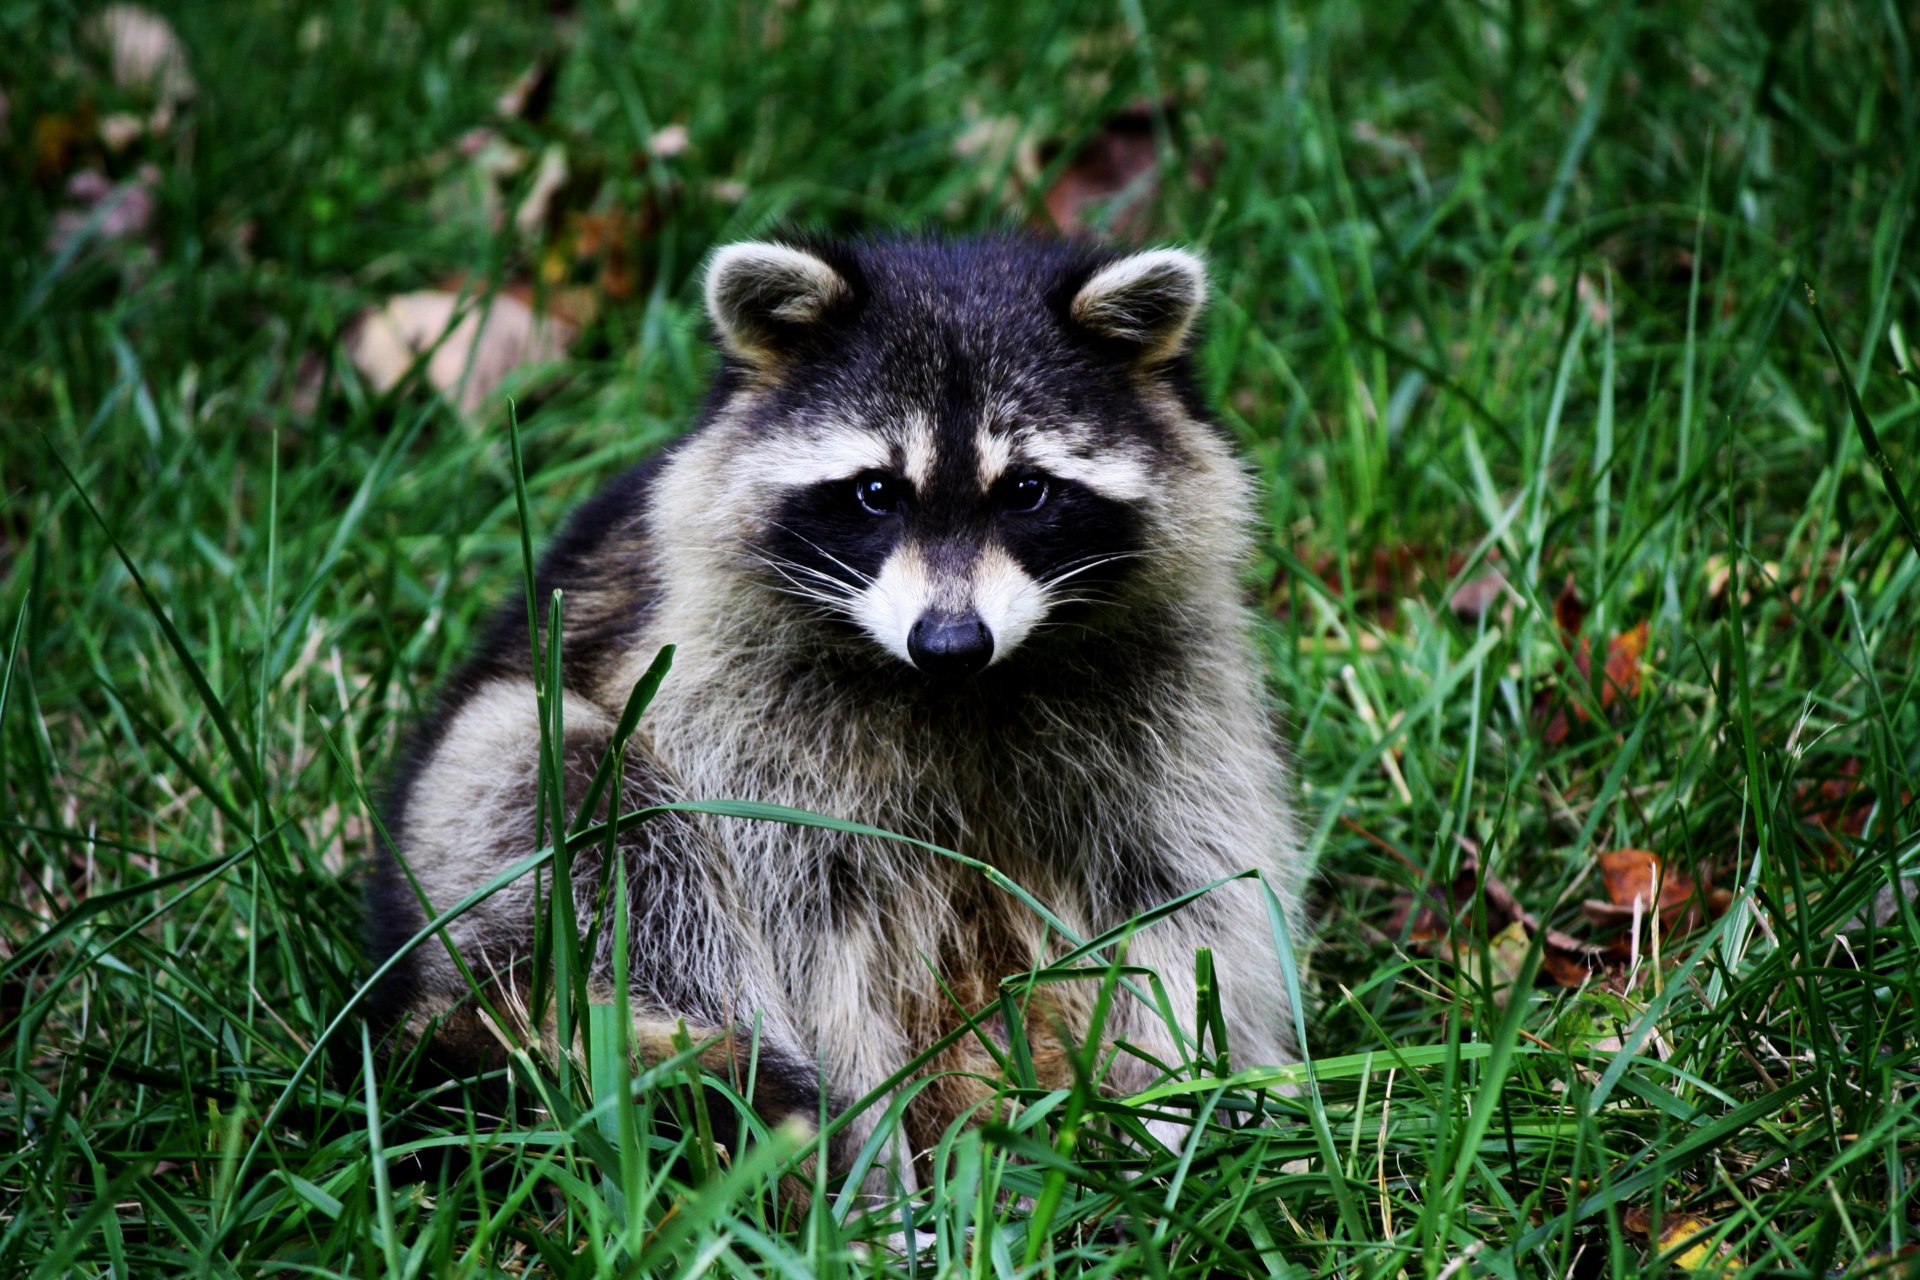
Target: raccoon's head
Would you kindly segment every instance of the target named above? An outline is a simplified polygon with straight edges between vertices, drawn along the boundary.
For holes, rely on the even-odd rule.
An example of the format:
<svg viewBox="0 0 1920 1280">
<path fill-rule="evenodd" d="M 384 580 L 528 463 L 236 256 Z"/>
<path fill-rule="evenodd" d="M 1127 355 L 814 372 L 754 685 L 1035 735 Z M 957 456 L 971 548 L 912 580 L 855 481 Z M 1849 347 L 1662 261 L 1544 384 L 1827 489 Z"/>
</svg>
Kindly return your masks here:
<svg viewBox="0 0 1920 1280">
<path fill-rule="evenodd" d="M 744 243 L 721 249 L 707 270 L 705 300 L 725 356 L 709 429 L 686 470 L 696 471 L 722 517 L 714 572 L 742 574 L 769 593 L 765 606 L 812 618 L 931 677 L 962 678 L 1028 651 L 1039 632 L 1090 645 L 1142 604 L 1219 586 L 1192 580 L 1218 562 L 1237 563 L 1244 502 L 1240 473 L 1219 434 L 1199 420 L 1184 353 L 1207 288 L 1200 260 L 1176 248 L 1121 255 L 1068 244 L 1002 239 L 954 242 L 904 241 L 826 246 Z"/>
</svg>

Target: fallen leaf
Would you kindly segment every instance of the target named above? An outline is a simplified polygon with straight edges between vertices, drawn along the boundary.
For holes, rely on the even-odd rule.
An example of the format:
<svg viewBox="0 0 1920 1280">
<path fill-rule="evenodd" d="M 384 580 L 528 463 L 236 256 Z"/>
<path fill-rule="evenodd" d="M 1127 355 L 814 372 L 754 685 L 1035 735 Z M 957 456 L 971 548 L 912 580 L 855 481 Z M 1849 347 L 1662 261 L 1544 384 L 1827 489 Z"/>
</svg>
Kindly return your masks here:
<svg viewBox="0 0 1920 1280">
<path fill-rule="evenodd" d="M 1509 589 L 1506 577 L 1498 569 L 1489 569 L 1462 583 L 1449 600 L 1449 609 L 1464 622 L 1476 622 L 1486 615 L 1493 605 L 1507 596 Z"/>
<path fill-rule="evenodd" d="M 198 89 L 190 70 L 186 50 L 172 26 L 164 18 L 141 6 L 130 4 L 111 4 L 100 11 L 87 26 L 87 35 L 106 52 L 112 80 L 121 89 L 151 94 L 157 101 L 170 105 L 182 104 L 194 98 Z"/>
<path fill-rule="evenodd" d="M 522 119 L 537 123 L 545 115 L 552 103 L 557 81 L 557 65 L 550 60 L 542 59 L 529 66 L 496 100 L 495 111 L 502 119 Z"/>
<path fill-rule="evenodd" d="M 1817 782 L 1807 780 L 1796 784 L 1795 794 L 1802 821 L 1824 835 L 1824 841 L 1812 842 L 1827 868 L 1847 866 L 1853 859 L 1880 798 L 1879 794 L 1862 780 L 1860 758 L 1849 756 L 1839 764 L 1834 775 Z M 1905 810 L 1912 802 L 1912 793 L 1904 790 L 1900 793 L 1900 809 Z"/>
<path fill-rule="evenodd" d="M 1608 640 L 1599 696 L 1602 711 L 1611 711 L 1616 703 L 1638 697 L 1643 685 L 1644 658 L 1650 639 L 1650 624 L 1645 620 Z M 1565 644 L 1571 649 L 1573 667 L 1583 682 L 1592 682 L 1592 637 L 1580 633 L 1589 613 L 1570 575 L 1554 602 L 1554 616 Z M 1587 723 L 1593 717 L 1581 700 L 1563 700 L 1552 689 L 1542 689 L 1535 699 L 1535 714 L 1545 720 L 1542 738 L 1548 746 L 1558 746 L 1566 740 L 1574 723 Z"/>
<path fill-rule="evenodd" d="M 1426 545 L 1415 542 L 1374 547 L 1345 561 L 1332 553 L 1321 553 L 1306 567 L 1331 599 L 1343 601 L 1346 611 L 1391 631 L 1397 625 L 1403 600 L 1419 596 L 1422 584 L 1436 578 L 1443 581 L 1461 566 L 1451 563 L 1446 574 L 1439 573 L 1438 557 Z M 1285 619 L 1291 606 L 1286 588 L 1290 571 L 1284 564 L 1277 569 L 1268 589 L 1275 615 Z"/>
<path fill-rule="evenodd" d="M 1837 1268 L 1828 1275 L 1869 1276 L 1891 1277 L 1912 1276 L 1920 1266 L 1920 1245 L 1910 1244 L 1894 1250 L 1872 1252 L 1859 1257 L 1850 1268 L 1843 1270 Z"/>
<path fill-rule="evenodd" d="M 1429 884 L 1417 908 L 1411 894 L 1397 902 L 1390 932 L 1405 930 L 1411 942 L 1424 945 L 1446 940 L 1454 923 L 1475 918 L 1477 900 L 1483 900 L 1486 923 L 1489 933 L 1497 933 L 1516 921 L 1532 928 L 1534 920 L 1520 908 L 1516 898 L 1497 877 L 1482 875 L 1477 857 L 1464 857 L 1452 881 L 1444 887 Z"/>
<path fill-rule="evenodd" d="M 650 193 L 641 208 L 616 207 L 590 213 L 568 213 L 568 231 L 542 265 L 543 277 L 552 284 L 567 279 L 591 279 L 610 301 L 624 301 L 641 295 L 650 282 L 650 259 L 640 248 L 663 222 L 662 206 Z"/>
<path fill-rule="evenodd" d="M 1530 948 L 1530 936 L 1527 926 L 1516 920 L 1489 940 L 1486 952 L 1487 963 L 1485 972 L 1477 973 L 1492 994 L 1496 1005 L 1503 1008 L 1507 1005 L 1516 986 Z M 1471 951 L 1463 967 L 1470 967 L 1479 954 Z M 1462 958 L 1456 958 L 1455 963 L 1462 964 Z"/>
<path fill-rule="evenodd" d="M 1581 631 L 1589 610 L 1578 594 L 1573 576 L 1568 574 L 1562 589 L 1555 598 L 1553 606 L 1555 619 L 1564 636 L 1570 640 Z"/>
<path fill-rule="evenodd" d="M 1446 888 L 1431 884 L 1417 907 L 1411 894 L 1397 901 L 1388 931 L 1405 933 L 1410 943 L 1463 969 L 1476 970 L 1480 946 L 1459 930 L 1484 918 L 1490 936 L 1486 945 L 1492 968 L 1485 976 L 1497 986 L 1510 984 L 1539 924 L 1498 877 L 1482 874 L 1477 858 L 1467 857 Z M 1542 973 L 1557 985 L 1578 988 L 1607 970 L 1603 949 L 1583 943 L 1562 931 L 1547 929 L 1543 943 Z"/>
<path fill-rule="evenodd" d="M 1543 951 L 1542 970 L 1558 986 L 1577 989 L 1597 977 L 1603 977 L 1608 969 L 1602 950 L 1560 930 L 1548 930 Z"/>
<path fill-rule="evenodd" d="M 667 159 L 677 157 L 688 150 L 690 143 L 690 133 L 683 123 L 672 123 L 655 132 L 648 141 L 648 151 L 654 158 Z"/>
<path fill-rule="evenodd" d="M 1111 116 L 1093 136 L 1081 144 L 1045 194 L 1043 203 L 1049 219 L 1061 234 L 1072 236 L 1104 233 L 1130 242 L 1144 238 L 1151 229 L 1152 205 L 1160 187 L 1160 139 L 1173 133 L 1173 115 L 1169 103 L 1138 103 Z M 1051 167 L 1062 152 L 1057 143 L 1038 148 L 1041 167 Z M 1204 186 L 1208 175 L 1196 167 L 1187 174 L 1196 185 Z"/>
<path fill-rule="evenodd" d="M 1673 1215 L 1664 1220 L 1658 1243 L 1658 1251 L 1664 1254 L 1677 1249 L 1670 1259 L 1671 1265 L 1686 1273 L 1718 1273 L 1724 1270 L 1741 1268 L 1742 1263 L 1725 1244 L 1716 1244 L 1711 1238 L 1717 1229 L 1715 1224 L 1706 1219 L 1690 1215 Z"/>
<path fill-rule="evenodd" d="M 1643 620 L 1634 627 L 1609 641 L 1601 693 L 1602 709 L 1609 709 L 1616 700 L 1636 698 L 1642 689 L 1642 661 L 1650 635 L 1650 623 Z"/>
<path fill-rule="evenodd" d="M 550 209 L 554 197 L 566 183 L 569 173 L 566 150 L 558 144 L 551 144 L 543 150 L 527 193 L 513 214 L 514 229 L 524 236 L 534 236 L 549 221 Z"/>
<path fill-rule="evenodd" d="M 1581 904 L 1583 916 L 1600 925 L 1631 925 L 1635 919 L 1657 918 L 1663 935 L 1683 935 L 1702 924 L 1716 900 L 1713 895 L 1701 893 L 1687 873 L 1664 865 L 1657 855 L 1645 849 L 1625 848 L 1600 854 L 1597 859 L 1608 895 L 1607 901 L 1589 900 Z"/>
<path fill-rule="evenodd" d="M 1559 746 L 1569 737 L 1571 722 L 1564 707 L 1557 707 L 1549 718 L 1542 734 L 1543 740 L 1548 746 Z"/>
<path fill-rule="evenodd" d="M 91 106 L 84 104 L 69 114 L 57 113 L 41 115 L 35 118 L 32 129 L 33 174 L 36 182 L 49 183 L 71 170 L 91 154 L 99 135 L 96 114 Z"/>
<path fill-rule="evenodd" d="M 450 396 L 463 413 L 471 415 L 486 407 L 493 392 L 517 369 L 558 361 L 578 332 L 573 325 L 555 316 L 538 314 L 526 302 L 503 292 L 490 300 L 448 291 L 422 291 L 397 296 L 377 310 L 364 313 L 351 325 L 343 340 L 351 362 L 376 389 L 385 392 L 397 384 L 424 353 L 430 351 L 423 373 L 429 385 Z"/>
<path fill-rule="evenodd" d="M 157 206 L 155 192 L 161 176 L 156 167 L 144 164 L 134 175 L 116 184 L 98 170 L 83 170 L 69 178 L 65 192 L 69 204 L 53 213 L 45 247 L 48 254 L 54 257 L 75 248 L 80 236 L 90 236 L 105 245 L 140 240 L 150 228 Z"/>
</svg>

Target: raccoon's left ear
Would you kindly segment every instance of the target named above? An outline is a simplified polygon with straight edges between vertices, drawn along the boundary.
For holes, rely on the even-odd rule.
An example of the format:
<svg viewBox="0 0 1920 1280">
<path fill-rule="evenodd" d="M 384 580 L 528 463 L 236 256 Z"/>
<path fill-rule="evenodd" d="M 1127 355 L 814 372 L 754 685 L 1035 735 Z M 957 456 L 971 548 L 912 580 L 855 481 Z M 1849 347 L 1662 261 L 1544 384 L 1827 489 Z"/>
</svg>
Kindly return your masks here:
<svg viewBox="0 0 1920 1280">
<path fill-rule="evenodd" d="M 784 347 L 853 296 L 848 282 L 826 260 L 803 250 L 771 242 L 744 242 L 725 246 L 714 255 L 705 274 L 706 310 L 728 352 L 762 367 L 776 362 Z"/>
<path fill-rule="evenodd" d="M 1207 287 L 1204 263 L 1194 254 L 1178 249 L 1155 249 L 1131 255 L 1097 270 L 1076 293 L 1070 306 L 1071 319 L 1093 333 L 1142 348 L 1142 360 L 1151 364 L 1184 352 L 1194 321 L 1205 304 Z"/>
</svg>

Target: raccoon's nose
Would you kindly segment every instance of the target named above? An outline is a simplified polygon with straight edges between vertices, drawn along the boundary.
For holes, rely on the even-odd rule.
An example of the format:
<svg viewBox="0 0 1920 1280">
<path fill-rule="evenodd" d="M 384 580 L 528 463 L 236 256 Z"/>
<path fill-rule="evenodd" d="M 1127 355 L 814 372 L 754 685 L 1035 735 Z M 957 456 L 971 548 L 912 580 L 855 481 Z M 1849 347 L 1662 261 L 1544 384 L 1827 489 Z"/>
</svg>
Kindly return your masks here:
<svg viewBox="0 0 1920 1280">
<path fill-rule="evenodd" d="M 919 618 L 910 631 L 907 648 L 914 665 L 927 675 L 950 678 L 961 678 L 972 675 L 986 666 L 993 653 L 993 639 L 988 629 L 976 614 L 969 613 L 957 618 L 929 613 Z"/>
</svg>

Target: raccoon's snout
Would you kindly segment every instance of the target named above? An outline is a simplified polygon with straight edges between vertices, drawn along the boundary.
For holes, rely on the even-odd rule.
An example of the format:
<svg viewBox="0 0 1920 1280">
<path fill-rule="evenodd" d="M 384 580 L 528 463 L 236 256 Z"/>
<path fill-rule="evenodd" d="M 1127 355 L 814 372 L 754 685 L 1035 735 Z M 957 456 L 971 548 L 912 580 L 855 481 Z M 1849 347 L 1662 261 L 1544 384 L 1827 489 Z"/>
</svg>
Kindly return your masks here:
<svg viewBox="0 0 1920 1280">
<path fill-rule="evenodd" d="M 993 655 L 994 643 L 991 633 L 978 615 L 970 612 L 957 618 L 930 612 L 915 621 L 908 638 L 908 653 L 915 667 L 929 676 L 957 679 L 973 675 L 985 667 Z"/>
</svg>

